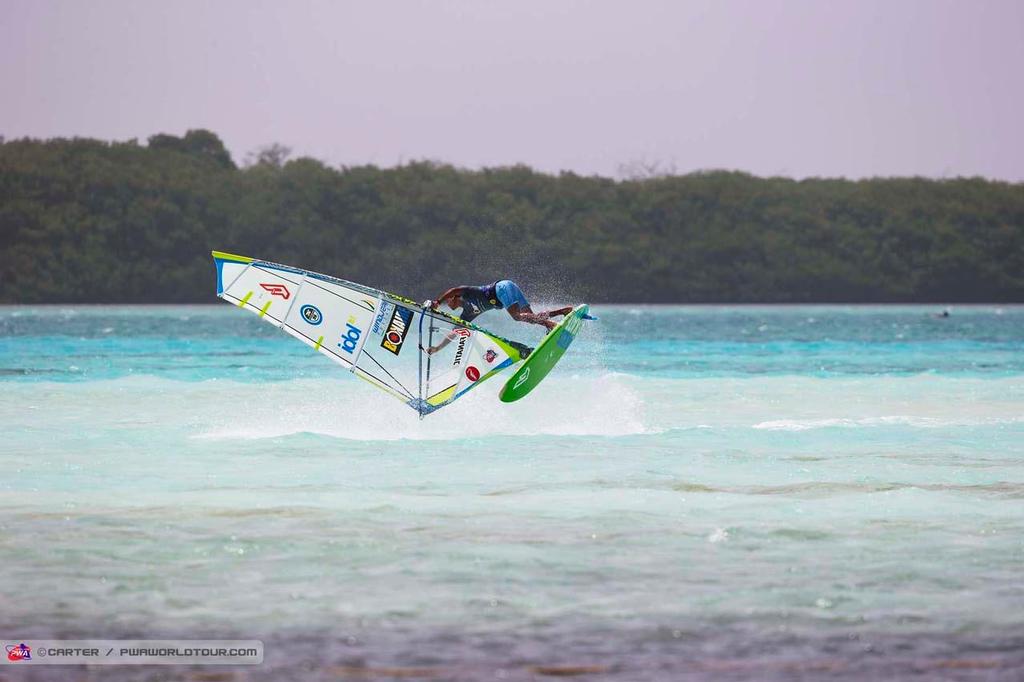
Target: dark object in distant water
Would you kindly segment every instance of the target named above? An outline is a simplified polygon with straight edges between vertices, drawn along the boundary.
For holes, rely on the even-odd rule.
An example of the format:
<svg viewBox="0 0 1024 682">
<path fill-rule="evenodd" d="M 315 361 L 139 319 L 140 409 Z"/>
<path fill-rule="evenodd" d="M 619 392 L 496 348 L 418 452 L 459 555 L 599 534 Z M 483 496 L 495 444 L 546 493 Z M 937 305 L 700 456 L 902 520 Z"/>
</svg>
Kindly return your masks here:
<svg viewBox="0 0 1024 682">
<path fill-rule="evenodd" d="M 947 318 L 951 317 L 949 309 L 944 309 L 941 313 L 933 315 L 936 318 Z"/>
</svg>

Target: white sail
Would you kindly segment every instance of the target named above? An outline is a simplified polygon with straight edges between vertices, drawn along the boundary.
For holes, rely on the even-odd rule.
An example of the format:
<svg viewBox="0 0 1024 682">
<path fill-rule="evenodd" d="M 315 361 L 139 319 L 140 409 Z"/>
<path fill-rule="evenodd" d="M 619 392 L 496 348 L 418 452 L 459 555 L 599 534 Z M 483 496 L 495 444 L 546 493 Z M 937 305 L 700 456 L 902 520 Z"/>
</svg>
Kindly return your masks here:
<svg viewBox="0 0 1024 682">
<path fill-rule="evenodd" d="M 482 382 L 526 357 L 531 349 L 440 312 L 423 309 L 409 299 L 322 274 L 269 262 L 213 251 L 217 272 L 217 292 L 221 298 L 256 314 L 424 415 L 456 400 Z"/>
</svg>

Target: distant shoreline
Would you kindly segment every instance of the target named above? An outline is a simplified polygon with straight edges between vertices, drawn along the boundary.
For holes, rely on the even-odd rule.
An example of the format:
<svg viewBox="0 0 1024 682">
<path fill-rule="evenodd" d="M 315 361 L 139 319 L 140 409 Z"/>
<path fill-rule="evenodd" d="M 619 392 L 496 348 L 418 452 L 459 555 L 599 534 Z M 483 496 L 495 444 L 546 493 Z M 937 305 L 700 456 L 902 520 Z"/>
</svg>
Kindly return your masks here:
<svg viewBox="0 0 1024 682">
<path fill-rule="evenodd" d="M 616 180 L 566 173 L 551 175 L 520 166 L 467 170 L 425 160 L 387 169 L 369 166 L 335 168 L 312 158 L 289 159 L 287 149 L 272 150 L 240 168 L 213 131 L 193 130 L 182 136 L 155 134 L 145 144 L 84 139 L 13 140 L 0 143 L 0 301 L 29 303 L 154 301 L 159 303 L 208 302 L 212 296 L 212 249 L 333 273 L 388 291 L 433 295 L 453 285 L 514 278 L 531 299 L 555 298 L 570 301 L 643 301 L 691 304 L 898 304 L 947 305 L 1024 302 L 1024 185 L 973 178 L 942 179 L 900 178 L 861 180 L 762 178 L 739 172 L 720 171 Z"/>
</svg>

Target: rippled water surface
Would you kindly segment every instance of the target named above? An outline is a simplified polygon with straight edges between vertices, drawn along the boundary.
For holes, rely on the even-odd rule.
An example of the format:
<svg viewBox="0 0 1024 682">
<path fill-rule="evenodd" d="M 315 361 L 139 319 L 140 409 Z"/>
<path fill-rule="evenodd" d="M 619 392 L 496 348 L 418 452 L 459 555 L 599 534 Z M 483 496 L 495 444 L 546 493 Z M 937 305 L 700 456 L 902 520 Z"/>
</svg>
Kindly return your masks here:
<svg viewBox="0 0 1024 682">
<path fill-rule="evenodd" d="M 556 674 L 613 680 L 850 678 L 1022 679 L 1024 668 L 1024 307 L 956 307 L 943 319 L 934 307 L 602 307 L 558 368 L 528 399 L 508 406 L 497 401 L 500 378 L 422 422 L 412 412 L 251 315 L 220 305 L 189 307 L 0 307 L 0 636 L 69 638 L 238 636 L 267 642 L 266 664 L 232 672 L 236 679 L 544 679 Z M 480 324 L 533 343 L 540 332 L 489 313 Z M 107 669 L 103 678 L 134 679 L 140 671 Z M 160 679 L 188 679 L 197 671 L 171 668 Z M 36 668 L 37 679 L 62 679 L 54 669 Z"/>
</svg>

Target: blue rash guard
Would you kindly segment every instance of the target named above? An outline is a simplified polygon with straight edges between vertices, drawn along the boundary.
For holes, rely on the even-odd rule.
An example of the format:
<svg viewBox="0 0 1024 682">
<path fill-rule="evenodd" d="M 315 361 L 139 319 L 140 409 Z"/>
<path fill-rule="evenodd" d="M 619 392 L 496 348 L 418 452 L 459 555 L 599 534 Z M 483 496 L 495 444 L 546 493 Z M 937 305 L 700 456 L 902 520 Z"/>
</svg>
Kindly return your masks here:
<svg viewBox="0 0 1024 682">
<path fill-rule="evenodd" d="M 467 286 L 461 289 L 460 296 L 462 305 L 461 320 L 471 321 L 487 310 L 498 309 L 503 307 L 496 294 L 495 284 L 483 286 Z"/>
</svg>

